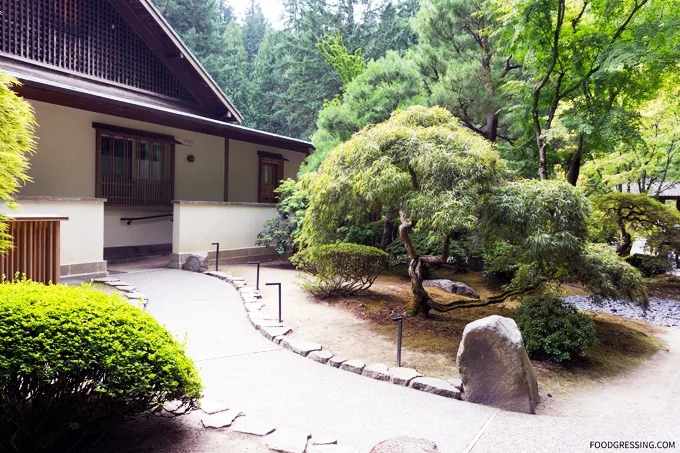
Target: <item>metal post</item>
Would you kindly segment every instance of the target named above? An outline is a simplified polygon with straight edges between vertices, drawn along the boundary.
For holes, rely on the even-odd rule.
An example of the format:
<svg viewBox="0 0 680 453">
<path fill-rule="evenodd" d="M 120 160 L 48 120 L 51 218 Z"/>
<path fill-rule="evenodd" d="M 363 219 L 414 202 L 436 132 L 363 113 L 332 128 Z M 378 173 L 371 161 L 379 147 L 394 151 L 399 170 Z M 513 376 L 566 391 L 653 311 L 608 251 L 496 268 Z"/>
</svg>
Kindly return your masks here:
<svg viewBox="0 0 680 453">
<path fill-rule="evenodd" d="M 278 300 L 279 318 L 278 320 L 281 324 L 282 320 L 282 300 L 281 287 L 281 283 L 266 283 L 267 286 L 274 286 L 274 285 L 278 286 Z"/>
<path fill-rule="evenodd" d="M 397 367 L 401 367 L 401 360 L 402 338 L 402 331 L 403 317 L 396 317 L 391 319 L 394 322 L 398 322 L 397 355 Z"/>
<path fill-rule="evenodd" d="M 219 271 L 219 242 L 216 242 L 211 244 L 216 246 L 216 266 L 215 270 L 218 271 Z"/>
<path fill-rule="evenodd" d="M 256 290 L 259 290 L 259 285 L 260 267 L 260 262 L 258 261 L 250 261 L 246 264 L 256 264 L 257 266 L 256 286 Z"/>
</svg>

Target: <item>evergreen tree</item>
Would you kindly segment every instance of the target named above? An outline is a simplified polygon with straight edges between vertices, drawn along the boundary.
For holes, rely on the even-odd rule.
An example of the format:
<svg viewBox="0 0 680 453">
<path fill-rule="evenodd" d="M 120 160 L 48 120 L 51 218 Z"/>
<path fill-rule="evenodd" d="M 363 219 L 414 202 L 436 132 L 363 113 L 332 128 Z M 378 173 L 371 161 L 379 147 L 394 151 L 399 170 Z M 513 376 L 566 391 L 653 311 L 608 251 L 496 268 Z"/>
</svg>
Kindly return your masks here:
<svg viewBox="0 0 680 453">
<path fill-rule="evenodd" d="M 248 77 L 252 76 L 253 70 L 253 62 L 257 54 L 269 26 L 260 6 L 255 0 L 250 0 L 249 6 L 244 17 L 243 30 L 243 38 L 246 55 Z"/>
</svg>

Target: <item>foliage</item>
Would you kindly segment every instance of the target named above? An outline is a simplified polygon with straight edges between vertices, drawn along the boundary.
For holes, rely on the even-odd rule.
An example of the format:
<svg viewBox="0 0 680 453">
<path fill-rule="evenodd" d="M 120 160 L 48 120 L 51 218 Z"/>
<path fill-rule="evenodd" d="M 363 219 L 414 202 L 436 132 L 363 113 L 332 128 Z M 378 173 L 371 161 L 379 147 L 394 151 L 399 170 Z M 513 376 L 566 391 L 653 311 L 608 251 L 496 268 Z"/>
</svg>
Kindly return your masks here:
<svg viewBox="0 0 680 453">
<path fill-rule="evenodd" d="M 585 288 L 593 292 L 595 300 L 606 299 L 629 300 L 643 306 L 648 303 L 648 297 L 641 273 L 619 257 L 610 246 L 602 244 L 588 244 L 580 262 L 564 275 L 565 279 L 581 282 Z"/>
<path fill-rule="evenodd" d="M 261 44 L 268 29 L 269 25 L 262 11 L 260 4 L 254 0 L 250 0 L 250 2 L 243 21 L 242 30 L 244 49 L 246 55 L 248 80 L 250 80 L 254 71 L 253 64 L 256 57 L 259 51 Z M 240 106 L 243 108 L 246 106 Z"/>
<path fill-rule="evenodd" d="M 385 56 L 375 61 L 369 62 L 366 69 L 344 88 L 343 96 L 326 103 L 318 115 L 317 130 L 312 138 L 316 151 L 307 158 L 300 173 L 316 170 L 331 149 L 350 139 L 352 135 L 368 124 L 375 124 L 387 120 L 396 109 L 403 109 L 412 105 L 424 103 L 425 99 L 422 95 L 422 83 L 416 66 L 410 59 L 401 57 L 396 52 L 388 52 Z"/>
<path fill-rule="evenodd" d="M 637 269 L 647 278 L 667 273 L 672 270 L 672 264 L 667 257 L 638 254 L 634 254 L 626 258 L 626 262 L 628 263 Z"/>
<path fill-rule="evenodd" d="M 617 253 L 622 256 L 628 256 L 632 247 L 632 238 L 630 230 L 652 236 L 661 233 L 671 237 L 680 235 L 680 231 L 676 230 L 676 225 L 680 224 L 680 212 L 644 194 L 638 194 L 615 192 L 611 192 L 594 198 L 594 203 L 597 210 L 601 212 L 601 218 L 608 219 L 609 223 L 617 226 L 621 235 Z"/>
<path fill-rule="evenodd" d="M 32 154 L 35 146 L 34 137 L 35 122 L 32 109 L 30 104 L 15 94 L 11 87 L 18 84 L 17 80 L 0 72 L 0 203 L 11 204 L 13 195 L 21 185 L 30 180 L 27 174 L 29 167 L 28 157 Z M 12 245 L 6 232 L 6 223 L 0 223 L 0 253 Z"/>
<path fill-rule="evenodd" d="M 588 349 L 596 343 L 596 333 L 594 321 L 585 314 L 578 312 L 574 306 L 563 301 L 559 297 L 547 296 L 529 298 L 523 301 L 516 313 L 516 320 L 523 337 L 526 351 L 533 358 L 549 358 L 557 362 L 569 361 L 584 356 Z"/>
<path fill-rule="evenodd" d="M 415 248 L 423 255 L 436 255 L 442 252 L 442 241 L 441 237 L 434 236 L 422 233 L 414 233 L 410 235 L 411 239 Z M 389 244 L 386 251 L 390 256 L 390 262 L 393 264 L 408 264 L 410 260 L 408 253 L 403 243 L 399 237 Z"/>
<path fill-rule="evenodd" d="M 201 390 L 198 373 L 190 359 L 185 356 L 184 349 L 154 318 L 119 298 L 93 289 L 86 285 L 79 287 L 61 285 L 49 286 L 25 280 L 0 284 L 0 398 L 0 448 L 4 451 L 65 451 L 104 432 L 117 423 L 144 412 L 161 412 L 166 402 L 178 400 L 182 404 L 172 413 L 179 414 L 195 409 Z"/>
<path fill-rule="evenodd" d="M 306 247 L 291 258 L 291 262 L 298 268 L 303 270 L 312 276 L 303 278 L 301 285 L 304 289 L 316 294 L 326 296 L 335 296 L 350 295 L 369 288 L 381 272 L 386 269 L 388 254 L 376 248 L 356 244 L 344 243 Z"/>
<path fill-rule="evenodd" d="M 521 290 L 534 287 L 549 280 L 580 282 L 598 297 L 628 299 L 643 304 L 647 302 L 647 295 L 639 272 L 619 258 L 608 247 L 589 244 L 587 218 L 590 211 L 590 203 L 580 190 L 563 181 L 544 181 L 533 180 L 512 182 L 498 188 L 485 200 L 482 207 L 481 225 L 488 251 L 492 247 L 506 255 L 494 257 L 506 263 L 515 262 L 518 266 L 509 287 Z"/>
<path fill-rule="evenodd" d="M 382 220 L 377 221 L 364 224 L 344 226 L 338 229 L 338 233 L 340 238 L 340 242 L 344 242 L 370 246 L 379 246 L 381 239 L 385 222 Z"/>
<path fill-rule="evenodd" d="M 590 204 L 586 197 L 577 189 L 563 181 L 549 181 L 525 180 L 508 183 L 496 189 L 483 203 L 481 224 L 487 245 L 487 250 L 496 248 L 495 253 L 508 253 L 512 255 L 502 258 L 497 255 L 496 260 L 513 261 L 519 265 L 531 267 L 531 277 L 529 282 L 514 281 L 514 286 L 530 285 L 541 279 L 549 279 L 555 277 L 563 266 L 572 266 L 580 260 L 587 235 L 587 220 L 590 210 Z M 504 246 L 498 245 L 503 242 Z"/>
<path fill-rule="evenodd" d="M 516 258 L 520 253 L 520 247 L 504 242 L 495 242 L 493 245 L 485 248 L 483 254 L 484 267 L 483 272 L 485 276 L 493 277 L 505 283 L 509 283 L 521 266 L 521 262 Z"/>
<path fill-rule="evenodd" d="M 348 141 L 332 150 L 317 172 L 305 174 L 302 178 L 303 185 L 310 195 L 310 199 L 299 240 L 302 244 L 315 245 L 333 242 L 338 226 L 347 222 L 359 223 L 369 213 L 381 208 L 388 212 L 401 213 L 400 236 L 411 260 L 410 267 L 414 297 L 411 312 L 426 315 L 429 310 L 429 297 L 422 286 L 422 266 L 427 260 L 431 264 L 442 261 L 447 254 L 451 233 L 468 229 L 475 225 L 477 201 L 501 176 L 503 167 L 497 154 L 488 142 L 467 130 L 444 109 L 413 106 L 405 110 L 395 112 L 388 121 L 362 129 Z M 444 247 L 439 257 L 424 256 L 413 246 L 409 233 L 424 232 L 441 237 Z"/>
<path fill-rule="evenodd" d="M 335 29 L 333 34 L 329 35 L 325 35 L 317 45 L 327 63 L 333 67 L 341 78 L 344 87 L 354 79 L 366 69 L 366 64 L 361 54 L 361 49 L 356 49 L 353 54 L 349 54 L 341 36 L 339 30 Z"/>
<path fill-rule="evenodd" d="M 276 190 L 279 197 L 279 202 L 277 205 L 277 215 L 265 222 L 263 231 L 258 234 L 256 245 L 268 247 L 273 245 L 275 251 L 280 257 L 287 252 L 295 250 L 295 240 L 300 234 L 302 220 L 307 203 L 307 198 L 303 191 L 299 190 L 294 180 L 290 179 L 285 179 Z"/>
</svg>

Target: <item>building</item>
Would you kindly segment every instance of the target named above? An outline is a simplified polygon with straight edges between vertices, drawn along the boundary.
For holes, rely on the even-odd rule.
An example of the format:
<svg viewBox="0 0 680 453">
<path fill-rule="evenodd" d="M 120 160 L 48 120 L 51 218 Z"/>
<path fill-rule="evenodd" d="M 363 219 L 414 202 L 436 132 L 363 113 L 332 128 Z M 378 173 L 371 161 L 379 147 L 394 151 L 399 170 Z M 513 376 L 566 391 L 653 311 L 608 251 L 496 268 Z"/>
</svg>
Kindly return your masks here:
<svg viewBox="0 0 680 453">
<path fill-rule="evenodd" d="M 210 77 L 149 0 L 0 0 L 0 69 L 19 79 L 23 85 L 16 90 L 33 105 L 38 123 L 37 153 L 31 158 L 31 182 L 22 188 L 17 198 L 21 213 L 62 217 L 60 263 L 62 276 L 105 274 L 107 260 L 154 254 L 170 254 L 169 265 L 179 268 L 189 253 L 214 250 L 212 243 L 219 242 L 226 261 L 243 261 L 273 257 L 272 250 L 254 245 L 263 222 L 274 214 L 275 189 L 281 178 L 294 178 L 303 159 L 313 150 L 312 143 L 242 127 L 243 116 Z"/>
</svg>

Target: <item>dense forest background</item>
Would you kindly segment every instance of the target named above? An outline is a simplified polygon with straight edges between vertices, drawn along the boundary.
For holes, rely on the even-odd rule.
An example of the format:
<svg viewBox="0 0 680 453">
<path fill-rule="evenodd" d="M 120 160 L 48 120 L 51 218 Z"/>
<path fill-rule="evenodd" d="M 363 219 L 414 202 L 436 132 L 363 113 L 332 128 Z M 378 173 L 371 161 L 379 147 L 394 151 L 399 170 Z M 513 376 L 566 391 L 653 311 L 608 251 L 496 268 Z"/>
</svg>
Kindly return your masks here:
<svg viewBox="0 0 680 453">
<path fill-rule="evenodd" d="M 615 185 L 642 192 L 657 192 L 680 180 L 680 0 L 366 0 L 282 0 L 284 11 L 280 27 L 271 27 L 256 0 L 251 0 L 244 18 L 236 18 L 228 0 L 154 0 L 156 5 L 243 114 L 246 126 L 312 141 L 317 149 L 302 171 L 315 170 L 330 150 L 367 125 L 386 120 L 395 109 L 417 104 L 445 106 L 471 130 L 495 144 L 519 176 L 562 179 L 599 191 Z"/>
</svg>

